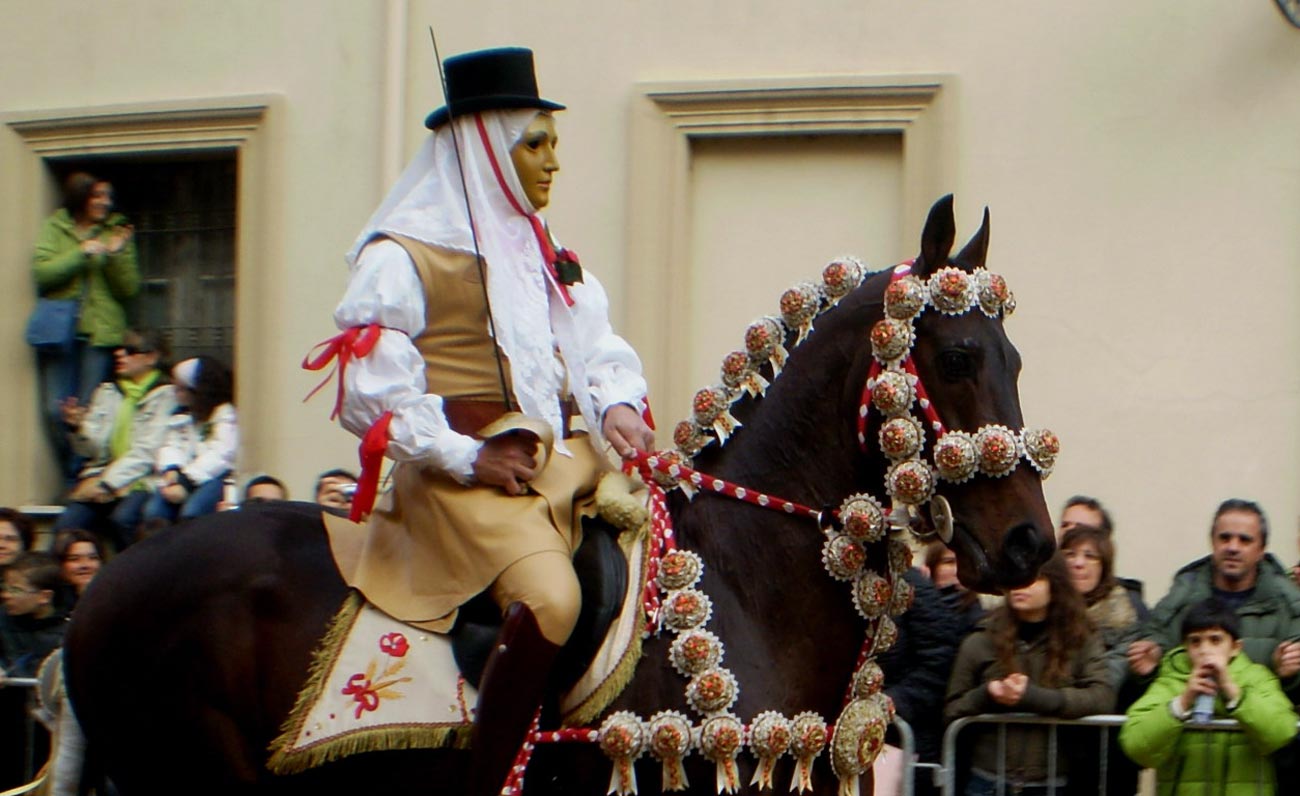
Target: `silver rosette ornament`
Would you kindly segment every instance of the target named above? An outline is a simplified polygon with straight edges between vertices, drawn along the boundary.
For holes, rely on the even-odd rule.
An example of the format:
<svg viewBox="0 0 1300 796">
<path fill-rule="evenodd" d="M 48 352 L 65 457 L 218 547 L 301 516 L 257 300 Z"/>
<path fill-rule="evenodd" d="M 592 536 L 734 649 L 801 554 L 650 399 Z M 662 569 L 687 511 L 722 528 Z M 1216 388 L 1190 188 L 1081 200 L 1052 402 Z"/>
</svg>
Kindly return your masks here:
<svg viewBox="0 0 1300 796">
<path fill-rule="evenodd" d="M 899 616 L 907 611 L 912 606 L 915 595 L 915 587 L 900 574 L 893 579 L 893 590 L 887 608 L 887 613 L 891 616 Z"/>
<path fill-rule="evenodd" d="M 855 699 L 845 706 L 836 722 L 834 733 L 830 743 L 832 768 L 839 781 L 838 796 L 860 796 L 859 782 L 861 775 L 871 768 L 883 747 L 888 718 L 871 700 Z"/>
<path fill-rule="evenodd" d="M 849 496 L 841 504 L 838 511 L 838 517 L 845 534 L 861 542 L 868 543 L 879 541 L 884 536 L 887 524 L 883 507 L 874 497 L 864 492 Z"/>
<path fill-rule="evenodd" d="M 681 467 L 686 461 L 681 452 L 674 450 L 665 450 L 657 452 L 646 460 L 646 464 L 650 468 L 651 478 L 662 488 L 666 490 L 681 487 L 685 490 L 685 485 L 681 480 Z"/>
<path fill-rule="evenodd" d="M 745 743 L 744 725 L 734 716 L 728 714 L 707 719 L 701 726 L 700 746 L 702 754 L 716 765 L 716 793 L 735 793 L 739 786 L 739 773 L 736 763 L 736 759 Z"/>
<path fill-rule="evenodd" d="M 703 566 L 701 557 L 692 551 L 679 549 L 670 551 L 662 556 L 656 578 L 660 587 L 667 591 L 683 589 L 695 586 L 701 577 Z"/>
<path fill-rule="evenodd" d="M 822 289 L 831 305 L 836 304 L 839 300 L 858 287 L 863 280 L 866 273 L 866 268 L 860 260 L 851 256 L 843 256 L 835 259 L 824 268 L 822 274 Z"/>
<path fill-rule="evenodd" d="M 981 269 L 976 271 L 975 277 L 978 301 L 981 311 L 991 318 L 995 318 L 1004 313 L 1008 315 L 1014 310 L 1015 303 L 1013 295 L 1009 289 L 1004 278 L 1000 275 Z"/>
<path fill-rule="evenodd" d="M 766 317 L 754 322 L 747 329 L 744 336 L 746 352 L 756 364 L 768 361 L 772 367 L 772 378 L 779 376 L 788 357 L 788 352 L 784 346 L 784 329 L 776 318 Z"/>
<path fill-rule="evenodd" d="M 1060 450 L 1060 441 L 1054 433 L 1046 429 L 1025 430 L 1022 435 L 1025 453 L 1031 464 L 1040 474 L 1045 480 L 1051 473 Z"/>
<path fill-rule="evenodd" d="M 905 541 L 891 540 L 888 546 L 888 563 L 891 574 L 897 576 L 904 572 L 912 566 L 913 558 L 913 552 L 911 548 Z"/>
<path fill-rule="evenodd" d="M 674 444 L 679 451 L 687 457 L 694 457 L 705 447 L 713 442 L 713 438 L 707 434 L 700 425 L 691 420 L 682 420 L 674 427 L 673 436 Z"/>
<path fill-rule="evenodd" d="M 884 685 L 884 673 L 879 664 L 874 659 L 868 658 L 858 669 L 853 676 L 852 685 L 852 695 L 856 698 L 865 698 L 880 692 Z"/>
<path fill-rule="evenodd" d="M 695 589 L 685 589 L 669 594 L 663 605 L 663 623 L 673 630 L 678 632 L 700 626 L 706 623 L 711 615 L 712 606 L 710 598 L 702 592 Z"/>
<path fill-rule="evenodd" d="M 802 282 L 783 292 L 779 302 L 781 317 L 787 327 L 796 331 L 795 345 L 801 344 L 813 329 L 812 322 L 817 315 L 821 305 L 822 295 L 820 287 L 810 282 Z"/>
<path fill-rule="evenodd" d="M 827 742 L 827 730 L 825 722 L 821 716 L 813 712 L 804 712 L 795 716 L 792 721 L 792 730 L 791 753 L 795 759 L 795 768 L 789 790 L 803 793 L 812 790 L 812 772 L 815 759 L 825 749 Z"/>
<path fill-rule="evenodd" d="M 822 556 L 824 566 L 833 579 L 844 581 L 852 580 L 860 574 L 866 563 L 867 554 L 863 544 L 846 534 L 834 534 L 824 543 Z"/>
<path fill-rule="evenodd" d="M 929 501 L 933 494 L 935 486 L 935 473 L 929 464 L 918 459 L 914 459 L 897 463 L 887 471 L 886 484 L 889 495 L 897 502 L 912 505 L 919 505 Z"/>
<path fill-rule="evenodd" d="M 662 791 L 684 791 L 689 785 L 682 761 L 690 750 L 692 743 L 692 726 L 685 716 L 675 711 L 660 711 L 649 720 L 648 747 L 651 755 L 662 763 Z"/>
<path fill-rule="evenodd" d="M 874 357 L 883 364 L 887 365 L 904 357 L 910 350 L 914 341 L 914 332 L 910 322 L 884 318 L 873 325 L 869 335 Z"/>
<path fill-rule="evenodd" d="M 930 303 L 941 312 L 948 315 L 960 315 L 969 310 L 975 301 L 975 289 L 970 275 L 960 269 L 952 267 L 946 267 L 939 270 L 930 277 L 929 283 Z"/>
<path fill-rule="evenodd" d="M 754 362 L 746 352 L 740 351 L 734 351 L 724 357 L 720 370 L 720 377 L 723 385 L 729 389 L 738 392 L 743 392 L 752 397 L 761 397 L 770 385 L 768 381 L 761 376 Z"/>
<path fill-rule="evenodd" d="M 720 639 L 708 630 L 696 629 L 679 634 L 670 645 L 669 653 L 672 666 L 682 675 L 690 677 L 717 667 L 722 660 L 724 649 Z"/>
<path fill-rule="evenodd" d="M 978 467 L 980 453 L 973 437 L 965 432 L 951 431 L 942 436 L 934 446 L 934 465 L 940 477 L 952 483 L 962 483 L 972 478 Z"/>
<path fill-rule="evenodd" d="M 925 306 L 927 294 L 925 286 L 917 276 L 907 275 L 892 281 L 886 288 L 884 292 L 885 311 L 888 316 L 897 320 L 909 320 L 916 317 Z"/>
<path fill-rule="evenodd" d="M 712 715 L 728 710 L 734 703 L 738 695 L 739 688 L 734 675 L 727 669 L 717 667 L 693 676 L 686 688 L 686 699 L 696 711 L 704 715 Z"/>
<path fill-rule="evenodd" d="M 855 581 L 853 592 L 853 601 L 859 613 L 866 619 L 872 619 L 883 616 L 887 609 L 892 593 L 892 588 L 888 580 L 874 571 L 867 571 Z"/>
<path fill-rule="evenodd" d="M 909 411 L 915 398 L 915 394 L 911 381 L 906 374 L 895 370 L 885 370 L 868 383 L 873 406 L 887 417 L 896 417 Z"/>
<path fill-rule="evenodd" d="M 910 459 L 920 452 L 924 439 L 924 432 L 920 423 L 908 414 L 889 419 L 881 427 L 879 434 L 879 444 L 883 453 L 892 460 Z"/>
<path fill-rule="evenodd" d="M 721 444 L 726 442 L 729 436 L 741 425 L 729 411 L 731 400 L 726 389 L 722 387 L 708 387 L 700 390 L 695 394 L 692 405 L 694 421 L 702 428 L 711 428 Z"/>
<path fill-rule="evenodd" d="M 898 631 L 897 626 L 889 616 L 885 615 L 878 618 L 871 650 L 872 654 L 878 654 L 891 649 L 898 641 Z"/>
<path fill-rule="evenodd" d="M 629 796 L 637 793 L 634 762 L 644 751 L 646 742 L 645 730 L 636 715 L 627 711 L 619 711 L 609 716 L 602 724 L 598 734 L 598 744 L 603 753 L 613 762 L 613 768 L 608 793 L 620 796 Z"/>
<path fill-rule="evenodd" d="M 986 425 L 977 431 L 974 438 L 979 454 L 979 471 L 985 475 L 992 477 L 1006 476 L 1015 470 L 1020 458 L 1020 444 L 1016 434 L 1004 426 L 996 425 Z"/>
<path fill-rule="evenodd" d="M 777 760 L 789 751 L 793 738 L 793 725 L 791 721 L 775 711 L 766 711 L 758 715 L 751 724 L 749 744 L 751 749 L 757 758 L 757 766 L 750 784 L 756 786 L 761 790 L 771 790 L 773 786 L 773 774 Z"/>
</svg>

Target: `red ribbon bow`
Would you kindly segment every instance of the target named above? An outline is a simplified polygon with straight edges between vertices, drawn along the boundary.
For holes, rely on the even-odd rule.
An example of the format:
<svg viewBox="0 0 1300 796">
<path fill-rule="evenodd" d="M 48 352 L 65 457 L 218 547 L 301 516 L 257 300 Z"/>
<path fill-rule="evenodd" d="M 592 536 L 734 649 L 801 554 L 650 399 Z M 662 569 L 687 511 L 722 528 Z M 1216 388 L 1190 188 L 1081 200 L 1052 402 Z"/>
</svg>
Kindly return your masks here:
<svg viewBox="0 0 1300 796">
<path fill-rule="evenodd" d="M 320 383 L 304 398 L 304 402 L 309 400 L 327 384 L 337 371 L 338 380 L 336 401 L 330 416 L 331 421 L 336 419 L 341 411 L 344 394 L 344 376 L 348 364 L 352 358 L 362 358 L 369 354 L 379 340 L 382 332 L 382 327 L 373 323 L 368 325 L 352 327 L 314 346 L 302 362 L 302 367 L 307 370 L 316 371 L 322 370 L 337 359 L 337 363 Z M 313 359 L 312 353 L 323 348 Z"/>
<path fill-rule="evenodd" d="M 363 674 L 359 673 L 351 676 L 348 682 L 341 691 L 343 695 L 350 696 L 358 703 L 353 717 L 359 720 L 363 712 L 376 710 L 379 705 L 379 697 L 376 690 L 372 686 L 371 681 Z"/>
</svg>

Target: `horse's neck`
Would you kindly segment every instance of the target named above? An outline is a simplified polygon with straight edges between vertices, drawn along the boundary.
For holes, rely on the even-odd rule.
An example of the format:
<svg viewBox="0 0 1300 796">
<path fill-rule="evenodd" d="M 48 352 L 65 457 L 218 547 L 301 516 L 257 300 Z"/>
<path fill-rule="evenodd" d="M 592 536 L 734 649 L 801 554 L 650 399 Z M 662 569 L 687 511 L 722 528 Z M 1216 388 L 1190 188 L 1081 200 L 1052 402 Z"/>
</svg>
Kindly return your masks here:
<svg viewBox="0 0 1300 796">
<path fill-rule="evenodd" d="M 865 488 L 878 488 L 884 469 L 883 459 L 873 444 L 866 453 L 859 450 L 854 424 L 866 373 L 861 352 L 868 344 L 867 331 L 880 314 L 879 301 L 863 301 L 858 296 L 824 315 L 807 341 L 793 351 L 782 375 L 774 380 L 766 395 L 744 409 L 745 424 L 725 447 L 706 458 L 709 471 L 735 483 L 818 508 Z"/>
<path fill-rule="evenodd" d="M 745 424 L 722 449 L 701 457 L 699 469 L 743 487 L 817 509 L 834 508 L 848 495 L 867 489 L 879 494 L 884 472 L 883 460 L 873 445 L 869 455 L 859 451 L 854 423 L 866 369 L 860 353 L 872 321 L 880 316 L 878 302 L 849 302 L 824 316 L 809 339 L 794 351 L 783 374 L 771 384 L 766 396 L 741 410 Z M 848 603 L 843 588 L 824 572 L 821 561 L 822 535 L 813 519 L 739 503 L 716 495 L 702 495 L 679 509 L 679 538 L 685 546 L 700 551 L 707 568 L 724 579 L 734 592 L 746 594 L 744 602 L 776 610 L 790 596 L 772 584 L 790 578 L 801 580 L 799 599 L 837 614 Z"/>
</svg>

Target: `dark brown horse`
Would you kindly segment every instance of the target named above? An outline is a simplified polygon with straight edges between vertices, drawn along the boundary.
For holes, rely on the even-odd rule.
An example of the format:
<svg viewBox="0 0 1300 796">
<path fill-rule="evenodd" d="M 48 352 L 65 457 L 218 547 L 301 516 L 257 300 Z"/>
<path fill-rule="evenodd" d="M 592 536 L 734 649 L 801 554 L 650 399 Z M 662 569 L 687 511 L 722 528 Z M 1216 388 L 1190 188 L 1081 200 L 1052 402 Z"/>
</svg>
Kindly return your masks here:
<svg viewBox="0 0 1300 796">
<path fill-rule="evenodd" d="M 199 519 L 133 547 L 103 570 L 80 605 L 67 637 L 66 666 L 70 694 L 97 760 L 125 794 L 462 792 L 466 753 L 454 750 L 363 753 L 290 778 L 266 771 L 267 744 L 277 735 L 307 672 L 312 652 L 347 592 L 330 554 L 316 506 L 269 504 Z M 703 494 L 672 505 L 679 546 L 699 553 L 706 566 L 701 588 L 714 602 L 709 629 L 721 638 L 741 691 L 733 712 L 747 722 L 766 709 L 791 716 L 810 709 L 833 721 L 839 711 L 866 629 L 843 584 L 828 577 L 821 561 L 822 537 L 813 521 Z M 725 447 L 710 446 L 695 461 L 699 470 L 812 507 L 835 505 L 853 492 L 880 492 L 887 463 L 874 444 L 864 454 L 855 431 L 861 393 L 873 360 L 868 332 L 882 316 L 882 294 L 891 277 L 876 273 L 824 314 L 761 399 L 744 399 L 734 409 L 744 426 Z M 977 311 L 951 316 L 929 311 L 918 318 L 913 360 L 946 429 L 971 431 L 991 423 L 1017 429 L 1023 426 L 1016 383 L 1021 361 L 997 318 Z M 939 488 L 952 505 L 962 580 L 981 590 L 1025 583 L 1053 550 L 1052 529 L 1037 473 L 1024 465 L 1005 478 L 982 477 Z M 526 777 L 528 793 L 604 794 L 611 766 L 593 744 L 540 745 Z M 667 708 L 690 714 L 684 695 L 685 680 L 669 665 L 667 637 L 649 639 L 635 679 L 611 710 L 632 710 L 644 718 Z M 955 235 L 950 196 L 930 212 L 914 273 L 924 278 L 946 264 L 969 271 L 984 265 L 988 223 L 949 261 Z M 694 754 L 686 760 L 693 793 L 713 793 L 713 765 Z M 637 766 L 642 793 L 659 792 L 659 765 L 645 757 Z M 831 792 L 835 783 L 823 754 L 813 779 L 818 792 Z M 782 791 L 791 774 L 788 759 L 777 772 Z M 741 755 L 742 783 L 749 783 L 751 759 Z"/>
</svg>

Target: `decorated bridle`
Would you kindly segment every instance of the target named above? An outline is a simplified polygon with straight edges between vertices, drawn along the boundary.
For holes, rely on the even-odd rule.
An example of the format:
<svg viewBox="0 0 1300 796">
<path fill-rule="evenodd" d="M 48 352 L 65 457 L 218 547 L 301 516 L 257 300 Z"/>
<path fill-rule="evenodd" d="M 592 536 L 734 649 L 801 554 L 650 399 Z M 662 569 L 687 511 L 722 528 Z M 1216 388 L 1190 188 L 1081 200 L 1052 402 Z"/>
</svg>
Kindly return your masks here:
<svg viewBox="0 0 1300 796">
<path fill-rule="evenodd" d="M 910 608 L 914 589 L 901 575 L 911 566 L 911 550 L 906 541 L 915 507 L 929 500 L 944 542 L 952 539 L 951 510 L 934 492 L 938 479 L 960 484 L 979 474 L 995 478 L 1010 475 L 1023 457 L 1046 479 L 1060 450 L 1056 435 L 1041 429 L 1016 431 L 993 423 L 971 432 L 946 430 L 928 397 L 911 356 L 917 319 L 928 306 L 953 317 L 977 309 L 993 319 L 1011 314 L 1016 304 L 1002 277 L 980 268 L 971 273 L 945 266 L 925 281 L 911 273 L 912 260 L 894 268 L 884 295 L 885 315 L 869 332 L 874 360 L 863 388 L 857 422 L 858 444 L 867 450 L 869 412 L 873 407 L 885 418 L 876 438 L 891 463 L 884 478 L 892 509 L 868 493 L 850 495 L 831 513 L 744 487 L 693 469 L 691 459 L 710 443 L 724 444 L 740 425 L 728 409 L 744 396 L 761 397 L 770 385 L 759 369 L 769 363 L 775 380 L 789 356 L 783 342 L 791 331 L 797 346 L 812 332 L 815 319 L 862 283 L 867 269 L 853 257 L 835 259 L 823 270 L 823 284 L 801 283 L 782 294 L 779 317 L 764 317 L 746 329 L 745 349 L 723 358 L 720 384 L 696 392 L 692 417 L 674 429 L 675 450 L 638 455 L 635 465 L 650 488 L 651 526 L 648 583 L 643 599 L 647 636 L 666 629 L 675 634 L 669 652 L 671 665 L 688 680 L 685 700 L 702 717 L 698 726 L 678 711 L 660 711 L 646 720 L 627 710 L 608 716 L 598 730 L 568 729 L 535 734 L 536 742 L 596 742 L 614 764 L 609 793 L 636 794 L 634 760 L 647 751 L 662 763 L 665 792 L 687 787 L 683 758 L 695 749 L 715 764 L 717 792 L 735 792 L 739 785 L 736 758 L 747 745 L 759 760 L 751 785 L 771 789 L 776 760 L 789 753 L 796 761 L 791 790 L 809 791 L 814 759 L 828 747 L 841 796 L 858 796 L 858 777 L 871 767 L 882 746 L 894 706 L 883 693 L 884 675 L 875 657 L 895 643 L 898 631 L 892 619 Z M 735 675 L 721 665 L 725 652 L 720 638 L 705 628 L 712 614 L 712 600 L 698 588 L 704 565 L 697 553 L 677 548 L 664 490 L 719 494 L 768 509 L 817 521 L 825 536 L 822 559 L 831 578 L 852 582 L 852 602 L 869 627 L 842 710 L 833 726 L 811 710 L 788 718 L 774 711 L 763 711 L 747 727 L 731 712 L 740 691 Z M 887 542 L 888 578 L 867 568 L 867 544 Z M 913 413 L 914 405 L 936 436 L 932 463 L 921 459 L 925 428 Z"/>
</svg>

